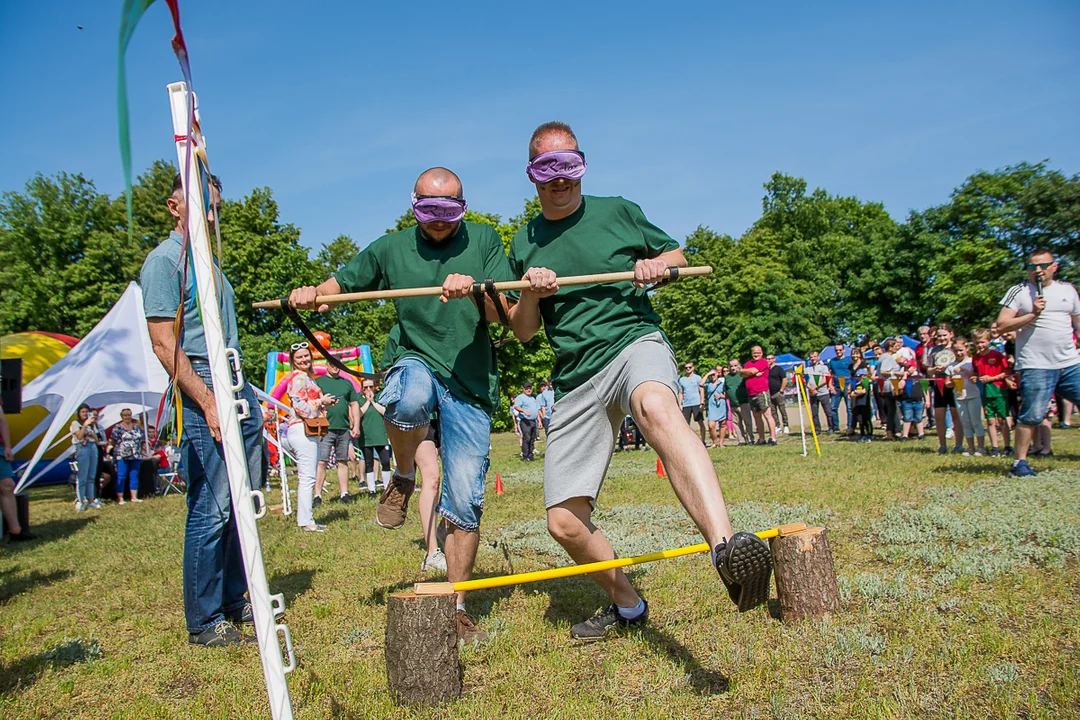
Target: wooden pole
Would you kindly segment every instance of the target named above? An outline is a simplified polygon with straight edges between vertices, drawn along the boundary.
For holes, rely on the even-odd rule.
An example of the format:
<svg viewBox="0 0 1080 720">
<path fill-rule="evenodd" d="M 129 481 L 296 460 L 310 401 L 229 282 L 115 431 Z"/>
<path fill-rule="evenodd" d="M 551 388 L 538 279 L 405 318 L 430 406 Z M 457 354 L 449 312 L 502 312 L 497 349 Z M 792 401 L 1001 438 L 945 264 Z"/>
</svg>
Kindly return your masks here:
<svg viewBox="0 0 1080 720">
<path fill-rule="evenodd" d="M 781 620 L 788 622 L 830 615 L 840 609 L 839 593 L 833 558 L 828 542 L 826 528 L 812 527 L 796 533 L 772 538 L 770 542 L 780 608 Z"/>
<path fill-rule="evenodd" d="M 442 286 L 419 288 L 406 288 L 378 291 L 370 291 L 321 296 L 315 299 L 316 305 L 327 304 L 337 304 L 348 302 L 390 300 L 403 298 L 437 296 L 442 294 Z M 634 281 L 634 271 L 562 277 L 557 279 L 559 286 L 564 287 Z M 498 292 L 527 290 L 531 285 L 528 281 L 495 282 L 495 288 Z M 711 274 L 712 270 L 710 266 L 678 268 L 678 277 L 693 277 Z M 258 309 L 272 309 L 280 307 L 280 300 L 253 302 L 252 307 Z M 670 271 L 666 271 L 665 278 L 669 276 Z"/>
<path fill-rule="evenodd" d="M 638 556 L 531 572 L 450 583 L 418 583 L 414 585 L 414 593 L 418 595 L 440 594 L 475 590 L 506 586 L 579 575 L 694 554 L 712 551 L 707 542 L 700 544 Z M 784 534 L 799 532 L 806 528 L 805 523 L 793 523 L 756 533 L 761 539 L 770 539 Z"/>
<path fill-rule="evenodd" d="M 385 642 L 385 656 L 389 691 L 398 702 L 406 704 L 438 704 L 459 698 L 462 692 L 463 670 L 457 649 L 456 614 L 456 594 L 418 596 L 412 593 L 394 593 L 388 597 Z"/>
</svg>

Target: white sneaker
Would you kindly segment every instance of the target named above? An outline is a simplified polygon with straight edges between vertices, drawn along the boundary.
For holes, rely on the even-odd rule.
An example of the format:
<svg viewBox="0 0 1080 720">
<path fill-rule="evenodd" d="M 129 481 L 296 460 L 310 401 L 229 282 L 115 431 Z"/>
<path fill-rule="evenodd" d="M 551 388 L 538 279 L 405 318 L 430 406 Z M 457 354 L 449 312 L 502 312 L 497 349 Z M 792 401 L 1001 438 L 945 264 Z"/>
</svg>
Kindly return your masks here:
<svg viewBox="0 0 1080 720">
<path fill-rule="evenodd" d="M 99 509 L 102 507 L 101 503 L 97 500 L 95 499 L 89 503 L 89 507 L 95 509 Z"/>
<path fill-rule="evenodd" d="M 790 434 L 790 431 L 788 426 L 784 426 L 783 429 L 783 433 L 786 434 Z"/>
<path fill-rule="evenodd" d="M 76 502 L 75 508 L 77 512 L 83 512 L 87 510 L 87 505 L 83 502 Z"/>
<path fill-rule="evenodd" d="M 951 427 L 946 430 L 945 438 L 950 439 L 954 437 L 954 431 Z"/>
<path fill-rule="evenodd" d="M 120 499 L 118 502 L 118 505 L 123 505 L 127 504 L 125 500 L 124 499 Z"/>
<path fill-rule="evenodd" d="M 130 502 L 135 503 L 140 503 L 144 502 L 143 500 L 137 497 L 133 497 L 130 501 Z"/>
<path fill-rule="evenodd" d="M 446 557 L 441 549 L 436 549 L 434 553 L 425 556 L 421 568 L 421 572 L 436 571 L 447 572 Z"/>
</svg>

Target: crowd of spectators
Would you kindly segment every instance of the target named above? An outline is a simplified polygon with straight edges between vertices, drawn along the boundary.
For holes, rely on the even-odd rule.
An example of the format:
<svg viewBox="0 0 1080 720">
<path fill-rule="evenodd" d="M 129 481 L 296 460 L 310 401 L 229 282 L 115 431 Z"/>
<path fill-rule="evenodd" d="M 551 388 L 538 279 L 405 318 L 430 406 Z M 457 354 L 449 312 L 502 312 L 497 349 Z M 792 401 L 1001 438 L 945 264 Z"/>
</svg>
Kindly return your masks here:
<svg viewBox="0 0 1080 720">
<path fill-rule="evenodd" d="M 970 329 L 969 337 L 957 334 L 948 323 L 918 327 L 918 342 L 911 348 L 900 335 L 878 342 L 863 337 L 850 348 L 837 342 L 828 361 L 813 350 L 797 373 L 777 365 L 776 356 L 755 345 L 745 363 L 735 358 L 698 376 L 693 362 L 684 362 L 679 394 L 686 422 L 701 422 L 706 407 L 713 448 L 725 446 L 725 432 L 736 444 L 776 445 L 777 433 L 789 433 L 786 391 L 798 373 L 805 384 L 805 399 L 816 434 L 848 436 L 858 442 L 924 440 L 929 429 L 936 435 L 939 455 L 1014 456 L 1013 436 L 1030 436 L 1017 444 L 1012 472 L 1021 476 L 1032 472 L 1026 461 L 1028 449 L 1036 456 L 1051 456 L 1051 417 L 1057 416 L 1059 427 L 1068 429 L 1080 386 L 1080 356 L 1076 331 L 1080 323 L 1080 299 L 1071 284 L 1053 280 L 1057 265 L 1049 251 L 1036 251 L 1026 265 L 1030 279 L 1012 288 L 1002 300 L 998 322 Z"/>
</svg>

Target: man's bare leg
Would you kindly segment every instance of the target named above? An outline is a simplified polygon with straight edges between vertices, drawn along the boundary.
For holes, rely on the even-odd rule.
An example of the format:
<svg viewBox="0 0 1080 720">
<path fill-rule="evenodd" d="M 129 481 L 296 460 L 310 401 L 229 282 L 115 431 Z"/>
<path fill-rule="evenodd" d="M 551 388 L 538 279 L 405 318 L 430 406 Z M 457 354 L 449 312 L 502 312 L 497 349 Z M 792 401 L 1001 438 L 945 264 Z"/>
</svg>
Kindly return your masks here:
<svg viewBox="0 0 1080 720">
<path fill-rule="evenodd" d="M 426 437 L 428 427 L 425 426 L 406 431 L 397 428 L 389 423 L 385 425 L 394 455 L 397 459 L 397 475 L 404 477 L 412 475 L 415 469 L 415 456 L 417 449 Z M 381 468 L 385 471 L 390 468 Z"/>
<path fill-rule="evenodd" d="M 1017 460 L 1026 460 L 1032 439 L 1033 429 L 1038 426 L 1027 425 L 1022 423 L 1017 423 L 1014 430 L 1015 439 L 1014 452 Z"/>
<path fill-rule="evenodd" d="M 615 553 L 609 542 L 599 529 L 591 521 L 592 506 L 588 497 L 574 497 L 547 509 L 548 531 L 578 565 L 614 559 Z M 636 607 L 640 597 L 627 579 L 622 569 L 616 569 L 589 574 L 605 591 L 616 605 L 626 608 Z M 679 426 L 686 429 L 692 439 L 696 437 L 685 422 L 678 422 Z M 682 420 L 681 411 L 678 419 Z M 665 391 L 670 392 L 665 386 Z"/>
<path fill-rule="evenodd" d="M 448 523 L 448 534 L 446 539 L 447 577 L 450 583 L 470 580 L 479 543 L 479 531 L 466 531 L 456 527 L 452 523 Z M 457 592 L 457 603 L 462 604 L 465 596 L 465 592 Z"/>
<path fill-rule="evenodd" d="M 710 546 L 715 547 L 733 534 L 724 498 L 710 456 L 687 425 L 681 422 L 681 411 L 670 388 L 660 382 L 650 381 L 638 386 L 631 395 L 631 413 L 649 443 L 657 452 L 666 470 L 670 482 L 678 498 Z"/>
<path fill-rule="evenodd" d="M 424 440 L 417 449 L 415 457 L 415 463 L 422 479 L 419 507 L 420 517 L 427 554 L 429 557 L 437 548 L 436 530 L 437 522 L 435 511 L 436 505 L 439 495 L 440 478 L 437 454 L 437 450 L 432 442 Z"/>
<path fill-rule="evenodd" d="M 339 460 L 337 464 L 337 471 L 339 487 L 339 495 L 343 496 L 348 494 L 348 489 L 349 477 L 347 463 L 343 460 Z"/>
</svg>

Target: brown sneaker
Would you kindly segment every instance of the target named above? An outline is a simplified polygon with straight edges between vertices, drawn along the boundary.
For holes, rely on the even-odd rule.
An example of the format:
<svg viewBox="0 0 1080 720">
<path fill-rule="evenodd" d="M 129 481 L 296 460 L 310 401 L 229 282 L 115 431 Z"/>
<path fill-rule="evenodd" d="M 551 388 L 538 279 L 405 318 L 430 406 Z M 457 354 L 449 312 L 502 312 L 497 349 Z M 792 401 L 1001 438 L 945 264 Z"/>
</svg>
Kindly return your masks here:
<svg viewBox="0 0 1080 720">
<path fill-rule="evenodd" d="M 477 626 L 474 621 L 464 610 L 458 609 L 455 616 L 457 634 L 459 641 L 463 641 L 468 644 L 476 642 L 483 643 L 488 641 L 488 634 Z"/>
<path fill-rule="evenodd" d="M 395 473 L 379 499 L 376 516 L 376 521 L 379 526 L 389 529 L 399 529 L 405 522 L 409 500 L 415 489 L 415 480 L 401 477 Z"/>
</svg>

